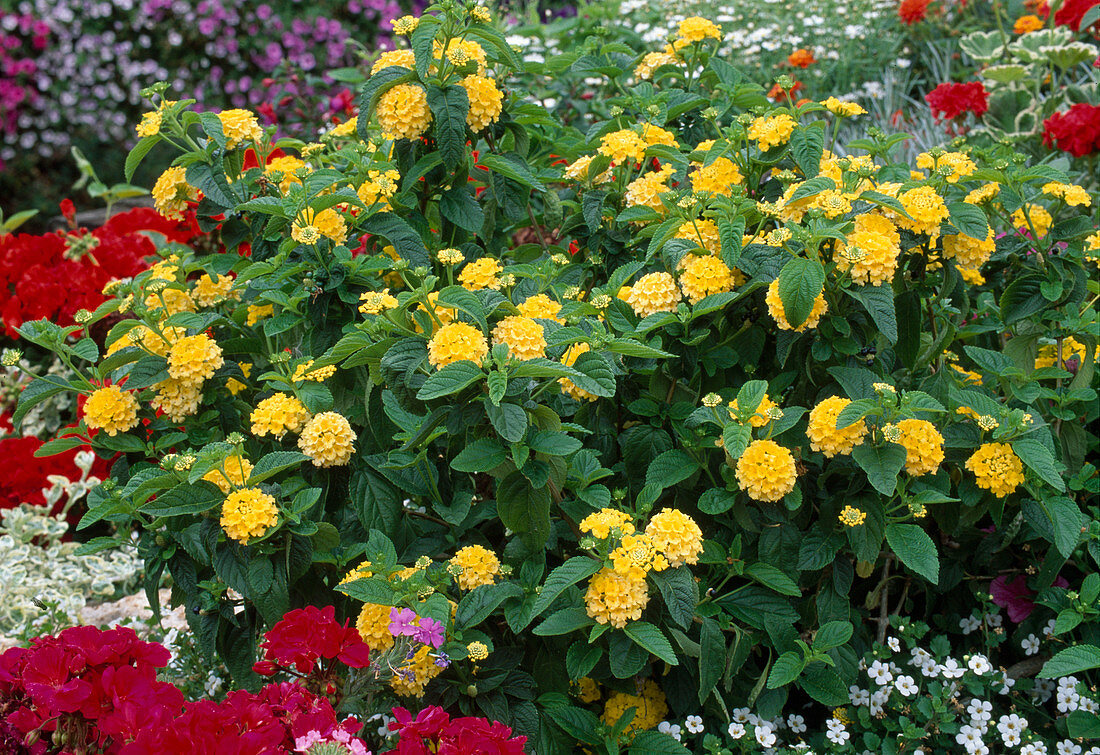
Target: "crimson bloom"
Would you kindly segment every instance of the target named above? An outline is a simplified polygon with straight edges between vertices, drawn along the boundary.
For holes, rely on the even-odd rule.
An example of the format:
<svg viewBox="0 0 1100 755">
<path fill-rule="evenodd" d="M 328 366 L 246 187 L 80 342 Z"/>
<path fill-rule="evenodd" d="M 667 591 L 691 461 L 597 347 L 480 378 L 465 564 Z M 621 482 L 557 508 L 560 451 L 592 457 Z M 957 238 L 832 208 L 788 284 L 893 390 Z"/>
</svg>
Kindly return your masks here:
<svg viewBox="0 0 1100 755">
<path fill-rule="evenodd" d="M 1028 587 L 1026 577 L 1021 574 L 1009 580 L 1004 575 L 994 578 L 990 585 L 990 595 L 995 604 L 1005 608 L 1009 619 L 1015 623 L 1020 623 L 1029 617 L 1035 608 L 1034 599 L 1037 593 Z M 1063 577 L 1058 577 L 1054 584 L 1059 587 L 1068 587 L 1068 583 Z"/>
<path fill-rule="evenodd" d="M 1057 112 L 1043 122 L 1044 129 L 1043 140 L 1048 147 L 1058 149 L 1080 157 L 1100 151 L 1100 106 L 1095 106 L 1084 103 L 1077 103 L 1064 113 Z"/>
<path fill-rule="evenodd" d="M 320 609 L 312 605 L 289 612 L 266 633 L 262 645 L 265 651 L 265 659 L 287 667 L 292 666 L 301 674 L 311 673 L 319 659 L 337 659 L 352 668 L 363 668 L 369 666 L 369 648 L 354 627 L 350 627 L 346 620 L 342 625 L 335 620 L 335 608 L 330 605 Z"/>
<path fill-rule="evenodd" d="M 898 17 L 904 24 L 911 25 L 924 20 L 927 15 L 927 10 L 931 0 L 901 0 L 898 7 Z"/>
<path fill-rule="evenodd" d="M 970 82 L 966 83 L 941 83 L 924 97 L 931 107 L 934 117 L 950 120 L 964 115 L 969 112 L 979 116 L 983 115 L 988 109 L 988 93 L 981 82 Z"/>
</svg>

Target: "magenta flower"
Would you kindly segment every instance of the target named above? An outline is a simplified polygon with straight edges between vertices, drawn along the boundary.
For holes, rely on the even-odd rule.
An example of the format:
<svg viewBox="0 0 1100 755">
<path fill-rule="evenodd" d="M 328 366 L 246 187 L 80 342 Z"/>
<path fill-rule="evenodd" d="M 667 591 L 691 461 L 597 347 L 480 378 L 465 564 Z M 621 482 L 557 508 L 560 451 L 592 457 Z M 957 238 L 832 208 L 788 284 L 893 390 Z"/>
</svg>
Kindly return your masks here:
<svg viewBox="0 0 1100 755">
<path fill-rule="evenodd" d="M 393 636 L 414 636 L 418 629 L 416 625 L 417 617 L 416 613 L 410 609 L 402 608 L 391 608 L 389 631 Z"/>
<path fill-rule="evenodd" d="M 414 636 L 417 641 L 435 648 L 439 647 L 443 644 L 445 636 L 445 632 L 443 624 L 429 617 L 422 617 L 419 622 L 419 625 Z"/>
<path fill-rule="evenodd" d="M 1003 575 L 995 578 L 990 585 L 990 595 L 995 604 L 1006 609 L 1008 617 L 1013 623 L 1020 623 L 1030 616 L 1035 607 L 1034 598 L 1037 593 L 1029 588 L 1024 575 L 1019 575 L 1009 580 Z M 1063 577 L 1058 577 L 1055 582 L 1055 586 L 1068 587 L 1068 583 Z"/>
</svg>

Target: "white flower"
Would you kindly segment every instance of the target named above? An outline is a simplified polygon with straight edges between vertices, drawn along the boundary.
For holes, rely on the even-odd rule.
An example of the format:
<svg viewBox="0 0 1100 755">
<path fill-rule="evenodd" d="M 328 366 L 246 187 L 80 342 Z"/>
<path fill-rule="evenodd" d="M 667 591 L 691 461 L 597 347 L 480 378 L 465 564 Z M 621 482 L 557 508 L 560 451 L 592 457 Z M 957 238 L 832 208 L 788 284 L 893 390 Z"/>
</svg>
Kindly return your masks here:
<svg viewBox="0 0 1100 755">
<path fill-rule="evenodd" d="M 924 676 L 932 678 L 936 677 L 939 673 L 939 666 L 933 658 L 929 658 L 921 665 L 920 670 Z"/>
<path fill-rule="evenodd" d="M 777 739 L 770 725 L 766 723 L 761 723 L 755 727 L 755 736 L 757 743 L 764 747 L 769 748 L 775 745 Z"/>
<path fill-rule="evenodd" d="M 1021 740 L 1020 738 L 1020 734 L 1013 732 L 1005 732 L 1001 734 L 1002 740 L 1006 747 L 1014 747 L 1019 745 Z"/>
<path fill-rule="evenodd" d="M 1001 671 L 1001 681 L 1000 679 L 1001 687 L 998 694 L 1007 695 L 1015 684 L 1016 680 L 1008 676 L 1006 671 Z"/>
<path fill-rule="evenodd" d="M 1056 686 L 1054 680 L 1044 679 L 1037 679 L 1031 693 L 1032 699 L 1040 703 L 1046 703 L 1054 693 Z"/>
<path fill-rule="evenodd" d="M 893 675 L 891 672 L 889 665 L 876 660 L 871 665 L 868 670 L 868 675 L 874 682 L 880 686 L 884 686 L 890 683 L 893 679 Z"/>
<path fill-rule="evenodd" d="M 1091 698 L 1081 696 L 1078 701 L 1079 709 L 1085 712 L 1095 714 L 1100 712 L 1100 702 L 1099 702 Z"/>
<path fill-rule="evenodd" d="M 1033 634 L 1029 634 L 1027 638 L 1023 639 L 1020 644 L 1022 648 L 1028 656 L 1034 655 L 1038 653 L 1040 648 L 1040 640 Z"/>
<path fill-rule="evenodd" d="M 1020 755 L 1048 755 L 1048 750 L 1045 744 L 1038 742 L 1024 744 L 1020 751 Z"/>
<path fill-rule="evenodd" d="M 967 752 L 973 753 L 978 747 L 985 746 L 981 738 L 981 731 L 972 726 L 964 725 L 960 729 L 956 736 L 956 742 L 966 748 Z"/>
<path fill-rule="evenodd" d="M 998 613 L 986 613 L 983 618 L 987 626 L 991 628 L 996 628 L 1001 626 L 1004 618 Z"/>
<path fill-rule="evenodd" d="M 977 720 L 983 722 L 989 721 L 991 718 L 992 705 L 989 701 L 984 701 L 974 698 L 967 707 L 967 712 L 971 717 L 972 721 Z"/>
<path fill-rule="evenodd" d="M 869 711 L 872 716 L 877 716 L 883 712 L 884 705 L 889 698 L 890 689 L 886 686 L 875 691 L 871 696 L 868 703 Z"/>
<path fill-rule="evenodd" d="M 904 696 L 911 696 L 917 692 L 918 688 L 913 677 L 905 675 L 901 675 L 894 683 L 895 688 Z"/>
<path fill-rule="evenodd" d="M 673 724 L 667 721 L 662 721 L 657 727 L 659 732 L 669 735 L 678 741 L 681 741 L 681 728 L 678 724 Z"/>
<path fill-rule="evenodd" d="M 963 634 L 967 635 L 978 629 L 981 625 L 981 620 L 972 616 L 960 620 L 960 628 Z"/>
<path fill-rule="evenodd" d="M 955 659 L 948 657 L 943 664 L 938 668 L 941 675 L 948 679 L 960 678 L 966 671 L 960 667 Z"/>
<path fill-rule="evenodd" d="M 1067 713 L 1077 710 L 1079 707 L 1080 696 L 1075 689 L 1068 687 L 1059 687 L 1056 699 L 1058 712 L 1063 713 Z"/>
<path fill-rule="evenodd" d="M 745 728 L 742 723 L 735 721 L 730 723 L 727 732 L 730 737 L 735 740 L 741 739 L 745 733 Z"/>
<path fill-rule="evenodd" d="M 1018 734 L 1028 728 L 1028 720 L 1016 714 L 1010 714 L 1008 715 L 1001 715 L 998 720 L 997 729 L 1003 734 L 1009 732 L 1013 732 Z"/>
<path fill-rule="evenodd" d="M 749 709 L 750 708 L 735 708 L 731 713 L 731 717 L 734 722 L 745 724 L 744 723 L 749 723 L 753 715 Z"/>
<path fill-rule="evenodd" d="M 1056 619 L 1052 619 L 1047 622 L 1042 631 L 1045 637 L 1048 639 L 1053 636 L 1056 625 Z"/>
<path fill-rule="evenodd" d="M 829 719 L 827 722 L 828 731 L 826 736 L 832 742 L 837 745 L 844 745 L 850 737 L 850 733 L 846 729 L 843 723 L 835 719 Z"/>
<path fill-rule="evenodd" d="M 898 638 L 894 637 L 889 637 L 886 641 L 888 645 L 893 652 L 900 652 L 901 648 L 900 642 Z"/>
<path fill-rule="evenodd" d="M 979 654 L 974 654 L 968 661 L 968 666 L 971 671 L 980 676 L 992 670 L 992 667 L 987 658 L 983 655 Z"/>
<path fill-rule="evenodd" d="M 792 733 L 797 734 L 807 731 L 804 719 L 801 715 L 791 714 L 787 719 L 787 724 Z"/>
<path fill-rule="evenodd" d="M 851 704 L 855 706 L 867 705 L 871 696 L 868 691 L 860 688 L 856 685 L 851 685 L 848 691 Z"/>
<path fill-rule="evenodd" d="M 914 647 L 911 651 L 910 665 L 920 667 L 933 658 L 929 652 L 919 647 Z"/>
<path fill-rule="evenodd" d="M 1081 747 L 1070 740 L 1066 739 L 1061 741 L 1056 744 L 1056 750 L 1059 755 L 1080 755 L 1082 751 Z"/>
<path fill-rule="evenodd" d="M 685 723 L 684 725 L 688 732 L 692 734 L 698 734 L 703 732 L 705 728 L 701 717 L 697 715 L 690 715 L 685 719 Z"/>
</svg>

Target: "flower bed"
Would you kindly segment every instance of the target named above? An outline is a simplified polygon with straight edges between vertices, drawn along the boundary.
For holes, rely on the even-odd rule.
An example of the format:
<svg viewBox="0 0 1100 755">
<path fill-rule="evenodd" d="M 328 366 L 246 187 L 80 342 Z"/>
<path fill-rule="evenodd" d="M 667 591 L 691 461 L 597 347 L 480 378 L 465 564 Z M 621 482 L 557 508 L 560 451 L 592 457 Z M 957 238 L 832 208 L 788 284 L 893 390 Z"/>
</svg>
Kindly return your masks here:
<svg viewBox="0 0 1100 755">
<path fill-rule="evenodd" d="M 701 16 L 680 20 L 658 60 L 587 40 L 569 62 L 613 92 L 587 122 L 555 119 L 515 84 L 529 74 L 486 8 L 438 8 L 394 23 L 403 44 L 379 55 L 360 90 L 358 114 L 311 142 L 280 140 L 245 108 L 211 113 L 157 85 L 128 169 L 150 154 L 174 160 L 151 191 L 165 218 L 191 213 L 219 239 L 215 251 L 163 244 L 148 267 L 107 287 L 109 299 L 66 326 L 42 320 L 19 326 L 18 336 L 74 365 L 62 388 L 81 397 L 80 419 L 51 448 L 86 444 L 115 461 L 109 480 L 91 492 L 82 525 L 115 529 L 83 547 L 138 546 L 150 595 L 168 577 L 201 652 L 223 662 L 240 688 L 223 701 L 187 704 L 165 687 L 167 718 L 154 734 L 120 728 L 120 739 L 171 750 L 197 729 L 215 739 L 234 724 L 227 711 L 258 706 L 272 723 L 270 746 L 322 752 L 391 747 L 358 723 L 393 712 L 405 752 L 462 747 L 471 732 L 501 751 L 679 753 L 771 749 L 892 752 L 1073 751 L 1095 735 L 1100 528 L 1096 518 L 1096 359 L 1094 178 L 1067 162 L 1034 164 L 1007 145 L 962 139 L 907 154 L 902 136 L 863 126 L 864 107 L 835 97 L 804 101 L 751 82 L 721 55 L 722 28 Z M 24 389 L 20 413 L 45 400 L 45 382 Z M 294 728 L 301 710 L 318 712 L 317 737 Z M 102 746 L 109 727 L 79 725 Z"/>
</svg>

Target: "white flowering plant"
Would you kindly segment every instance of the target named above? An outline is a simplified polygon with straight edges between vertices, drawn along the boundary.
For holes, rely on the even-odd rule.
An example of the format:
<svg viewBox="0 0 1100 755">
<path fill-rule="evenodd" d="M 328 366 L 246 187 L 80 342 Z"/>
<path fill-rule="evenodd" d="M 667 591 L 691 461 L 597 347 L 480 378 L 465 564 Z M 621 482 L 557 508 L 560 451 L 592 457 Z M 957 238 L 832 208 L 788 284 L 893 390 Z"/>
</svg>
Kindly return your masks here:
<svg viewBox="0 0 1100 755">
<path fill-rule="evenodd" d="M 769 722 L 790 705 L 846 706 L 864 654 L 884 642 L 894 613 L 911 627 L 936 616 L 969 615 L 996 575 L 1011 576 L 1018 592 L 1058 602 L 1059 577 L 1081 593 L 1100 559 L 1090 421 L 1096 419 L 1096 285 L 1089 280 L 1093 197 L 1070 173 L 1012 158 L 1004 149 L 937 148 L 903 160 L 896 137 L 871 130 L 839 152 L 835 135 L 863 109 L 834 98 L 776 105 L 719 53 L 723 30 L 707 18 L 686 17 L 647 64 L 653 79 L 627 77 L 621 47 L 591 47 L 590 72 L 616 80 L 606 117 L 581 129 L 559 123 L 506 78 L 523 66 L 484 7 L 446 3 L 396 23 L 409 45 L 381 53 L 361 91 L 359 114 L 308 143 L 276 138 L 247 111 L 203 112 L 155 87 L 150 131 L 131 152 L 130 169 L 154 148 L 178 155 L 151 192 L 163 214 L 195 213 L 226 247 L 214 253 L 169 244 L 148 271 L 110 286 L 114 298 L 79 323 L 122 315 L 102 344 L 44 322 L 22 328 L 24 338 L 56 351 L 77 370 L 71 380 L 30 384 L 18 411 L 64 389 L 86 395 L 69 439 L 121 457 L 81 523 L 110 522 L 124 541 L 136 529 L 150 585 L 167 573 L 201 647 L 222 657 L 239 684 L 254 684 L 255 637 L 295 605 L 332 602 L 389 665 L 400 632 L 421 633 L 382 695 L 477 711 L 523 732 L 537 752 L 684 752 L 674 734 L 726 731 L 742 707 Z M 1098 662 L 1093 623 L 1079 621 L 1069 648 L 1088 675 Z"/>
</svg>

